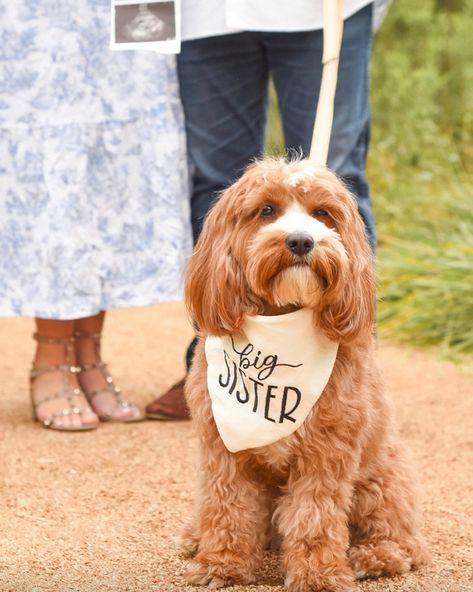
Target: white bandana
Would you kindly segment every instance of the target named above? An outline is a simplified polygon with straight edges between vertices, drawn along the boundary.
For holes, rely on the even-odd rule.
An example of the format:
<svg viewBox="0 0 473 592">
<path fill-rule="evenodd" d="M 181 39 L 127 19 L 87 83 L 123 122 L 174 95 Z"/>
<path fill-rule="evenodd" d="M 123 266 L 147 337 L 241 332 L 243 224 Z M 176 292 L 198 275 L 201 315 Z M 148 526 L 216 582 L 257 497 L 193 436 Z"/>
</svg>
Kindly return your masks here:
<svg viewBox="0 0 473 592">
<path fill-rule="evenodd" d="M 329 340 L 313 325 L 313 312 L 308 309 L 301 309 L 295 312 L 278 316 L 256 316 L 248 317 L 239 333 L 220 337 L 210 336 L 206 338 L 205 349 L 208 366 L 207 378 L 214 418 L 220 435 L 227 449 L 232 452 L 268 445 L 288 436 L 300 427 L 325 388 L 333 369 L 339 344 Z"/>
</svg>

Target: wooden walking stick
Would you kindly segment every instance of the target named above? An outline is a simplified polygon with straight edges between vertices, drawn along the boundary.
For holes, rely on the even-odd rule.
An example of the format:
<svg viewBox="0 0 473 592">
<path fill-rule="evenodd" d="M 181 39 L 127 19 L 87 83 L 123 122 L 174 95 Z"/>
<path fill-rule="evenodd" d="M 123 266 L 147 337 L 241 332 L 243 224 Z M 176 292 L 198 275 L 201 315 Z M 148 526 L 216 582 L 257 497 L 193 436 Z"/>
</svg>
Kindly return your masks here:
<svg viewBox="0 0 473 592">
<path fill-rule="evenodd" d="M 328 154 L 334 113 L 334 107 L 339 61 L 343 32 L 343 0 L 324 0 L 323 7 L 323 53 L 322 62 L 323 66 L 322 79 L 317 108 L 311 147 L 309 158 L 317 164 L 326 166 Z"/>
</svg>

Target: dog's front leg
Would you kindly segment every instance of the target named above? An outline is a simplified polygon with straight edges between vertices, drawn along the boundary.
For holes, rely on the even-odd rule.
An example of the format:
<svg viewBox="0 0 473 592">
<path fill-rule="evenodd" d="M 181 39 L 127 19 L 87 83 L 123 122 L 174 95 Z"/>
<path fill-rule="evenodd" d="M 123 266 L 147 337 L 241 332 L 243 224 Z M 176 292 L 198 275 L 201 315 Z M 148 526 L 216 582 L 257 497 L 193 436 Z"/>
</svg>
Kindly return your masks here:
<svg viewBox="0 0 473 592">
<path fill-rule="evenodd" d="M 333 463 L 317 464 L 317 459 L 312 459 L 310 463 L 303 463 L 303 468 L 296 466 L 290 476 L 286 493 L 281 499 L 276 514 L 277 523 L 283 538 L 282 550 L 286 578 L 285 582 L 289 592 L 350 592 L 357 589 L 355 584 L 354 575 L 347 562 L 347 550 L 349 542 L 349 533 L 347 523 L 347 516 L 352 490 L 351 481 L 346 474 L 347 466 L 341 458 L 337 468 Z"/>
<path fill-rule="evenodd" d="M 251 480 L 238 456 L 227 451 L 218 436 L 210 446 L 204 443 L 201 467 L 202 475 L 200 491 L 200 504 L 197 516 L 199 531 L 198 551 L 189 569 L 187 576 L 191 583 L 216 588 L 236 584 L 247 584 L 254 581 L 255 572 L 262 559 L 267 520 L 266 496 L 260 485 Z"/>
<path fill-rule="evenodd" d="M 380 446 L 371 463 L 365 463 L 362 474 L 355 484 L 354 496 L 350 514 L 351 538 L 352 547 L 349 552 L 350 563 L 357 577 L 362 578 L 403 573 L 429 563 L 430 557 L 419 530 L 417 501 L 414 489 L 415 479 L 401 446 L 391 438 L 384 446 Z"/>
</svg>

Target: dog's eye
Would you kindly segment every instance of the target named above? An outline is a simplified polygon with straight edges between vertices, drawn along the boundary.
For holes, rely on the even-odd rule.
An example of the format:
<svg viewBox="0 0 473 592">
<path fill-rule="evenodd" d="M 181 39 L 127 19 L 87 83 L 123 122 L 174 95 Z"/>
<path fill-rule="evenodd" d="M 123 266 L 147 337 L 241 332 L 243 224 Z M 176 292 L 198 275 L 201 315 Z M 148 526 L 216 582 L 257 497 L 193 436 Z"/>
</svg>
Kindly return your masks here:
<svg viewBox="0 0 473 592">
<path fill-rule="evenodd" d="M 261 217 L 271 217 L 275 212 L 275 207 L 269 204 L 267 204 L 261 209 L 260 213 Z"/>
<path fill-rule="evenodd" d="M 314 217 L 324 217 L 329 215 L 328 212 L 324 209 L 316 209 L 313 214 Z"/>
</svg>

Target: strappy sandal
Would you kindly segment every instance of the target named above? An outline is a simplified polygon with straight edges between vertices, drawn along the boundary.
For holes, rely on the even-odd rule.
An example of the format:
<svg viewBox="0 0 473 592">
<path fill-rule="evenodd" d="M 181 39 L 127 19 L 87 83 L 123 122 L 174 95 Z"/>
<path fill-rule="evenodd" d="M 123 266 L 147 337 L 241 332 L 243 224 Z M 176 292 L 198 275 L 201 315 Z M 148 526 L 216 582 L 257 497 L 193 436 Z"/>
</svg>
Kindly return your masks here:
<svg viewBox="0 0 473 592">
<path fill-rule="evenodd" d="M 122 399 L 120 387 L 116 386 L 106 364 L 101 360 L 100 349 L 101 333 L 80 332 L 78 331 L 74 333 L 75 339 L 91 339 L 94 344 L 94 348 L 97 362 L 79 365 L 81 373 L 96 369 L 100 371 L 106 382 L 106 387 L 92 391 L 87 390 L 83 384 L 81 384 L 83 391 L 92 407 L 102 422 L 107 422 L 128 423 L 142 421 L 144 417 L 135 405 Z M 107 393 L 112 393 L 117 403 L 109 412 L 100 414 L 95 408 L 94 404 L 94 400 L 98 396 Z M 136 410 L 140 414 L 121 417 L 114 417 L 113 412 L 117 409 L 125 409 Z"/>
<path fill-rule="evenodd" d="M 32 336 L 37 342 L 55 345 L 63 345 L 65 349 L 65 363 L 39 367 L 33 366 L 30 372 L 30 395 L 34 420 L 40 422 L 46 428 L 61 431 L 83 431 L 96 429 L 99 422 L 95 423 L 76 425 L 64 425 L 60 422 L 66 417 L 73 415 L 78 415 L 82 417 L 88 413 L 93 413 L 89 407 L 83 408 L 74 403 L 74 397 L 84 395 L 80 389 L 72 385 L 71 380 L 71 375 L 80 373 L 80 367 L 71 364 L 74 344 L 74 337 L 60 338 L 55 338 L 44 336 L 36 333 Z M 63 378 L 63 388 L 59 391 L 36 402 L 33 393 L 33 383 L 39 377 L 47 373 L 61 371 Z M 52 413 L 42 420 L 38 416 L 38 409 L 41 405 L 58 399 L 64 399 L 66 402 L 66 407 L 59 413 Z"/>
</svg>

